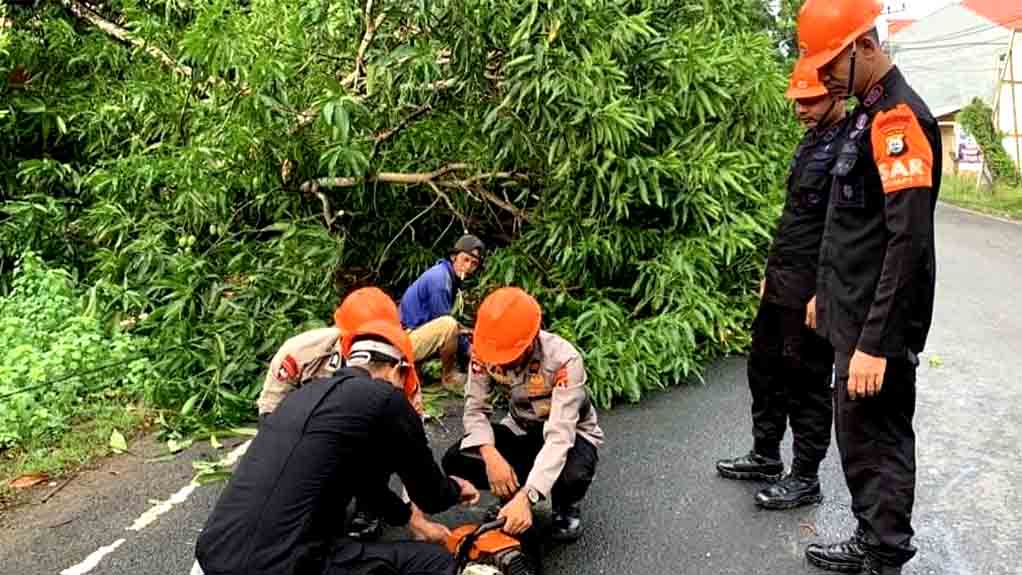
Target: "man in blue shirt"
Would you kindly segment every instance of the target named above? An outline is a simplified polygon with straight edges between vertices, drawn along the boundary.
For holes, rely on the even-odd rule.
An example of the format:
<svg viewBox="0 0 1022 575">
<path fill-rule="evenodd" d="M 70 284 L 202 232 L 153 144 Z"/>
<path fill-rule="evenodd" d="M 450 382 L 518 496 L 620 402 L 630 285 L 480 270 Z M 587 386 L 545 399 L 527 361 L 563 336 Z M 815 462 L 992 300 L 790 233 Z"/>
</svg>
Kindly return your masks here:
<svg viewBox="0 0 1022 575">
<path fill-rule="evenodd" d="M 447 258 L 439 261 L 425 272 L 408 287 L 400 301 L 400 318 L 404 329 L 409 330 L 417 361 L 422 362 L 438 357 L 442 364 L 442 383 L 445 387 L 458 385 L 455 374 L 458 356 L 468 357 L 469 340 L 466 331 L 452 315 L 456 296 L 460 290 L 462 282 L 478 270 L 483 260 L 485 246 L 479 238 L 473 235 L 465 235 L 457 241 Z"/>
</svg>

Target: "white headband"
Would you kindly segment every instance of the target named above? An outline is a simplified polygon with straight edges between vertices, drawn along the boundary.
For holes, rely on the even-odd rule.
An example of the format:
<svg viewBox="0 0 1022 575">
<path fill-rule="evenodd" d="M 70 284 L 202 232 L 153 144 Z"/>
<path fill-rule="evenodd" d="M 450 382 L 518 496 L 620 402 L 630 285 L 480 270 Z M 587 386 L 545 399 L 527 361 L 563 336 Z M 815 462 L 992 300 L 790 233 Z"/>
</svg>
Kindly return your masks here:
<svg viewBox="0 0 1022 575">
<path fill-rule="evenodd" d="M 348 364 L 367 364 L 371 361 L 373 352 L 390 358 L 402 366 L 407 365 L 400 350 L 391 344 L 375 340 L 365 339 L 353 343 L 349 355 Z"/>
</svg>

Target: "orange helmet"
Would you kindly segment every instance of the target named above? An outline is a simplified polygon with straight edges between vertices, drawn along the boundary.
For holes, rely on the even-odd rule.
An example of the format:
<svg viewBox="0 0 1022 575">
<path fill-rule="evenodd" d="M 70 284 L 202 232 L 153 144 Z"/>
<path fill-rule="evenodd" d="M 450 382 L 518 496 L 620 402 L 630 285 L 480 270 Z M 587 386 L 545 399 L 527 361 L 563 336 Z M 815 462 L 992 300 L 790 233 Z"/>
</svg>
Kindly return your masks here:
<svg viewBox="0 0 1022 575">
<path fill-rule="evenodd" d="M 862 35 L 876 26 L 876 21 L 883 11 L 883 0 L 807 0 L 800 11 L 797 26 L 801 57 L 807 61 L 809 66 L 820 69 L 837 57 L 843 50 Z"/>
<path fill-rule="evenodd" d="M 817 70 L 809 65 L 806 61 L 800 59 L 796 64 L 791 76 L 788 89 L 784 95 L 791 100 L 810 99 L 822 97 L 828 93 L 826 88 L 819 79 L 819 75 Z"/>
<path fill-rule="evenodd" d="M 378 319 L 365 322 L 353 330 L 344 333 L 342 340 L 342 353 L 346 360 L 350 360 L 353 352 L 365 351 L 388 356 L 407 367 L 403 388 L 406 396 L 411 402 L 419 387 L 419 381 L 415 367 L 415 358 L 413 345 L 409 336 L 397 321 L 382 319 Z M 372 340 L 356 341 L 364 336 L 373 336 L 385 340 L 389 345 Z"/>
<path fill-rule="evenodd" d="M 474 356 L 481 362 L 493 365 L 505 365 L 519 358 L 532 343 L 539 333 L 542 317 L 542 311 L 537 301 L 523 290 L 511 287 L 497 289 L 484 300 L 478 309 L 472 342 Z"/>
<path fill-rule="evenodd" d="M 353 331 L 365 322 L 375 320 L 386 320 L 400 323 L 398 308 L 392 299 L 385 293 L 377 287 L 366 287 L 352 291 L 334 312 L 335 324 L 343 334 Z"/>
</svg>

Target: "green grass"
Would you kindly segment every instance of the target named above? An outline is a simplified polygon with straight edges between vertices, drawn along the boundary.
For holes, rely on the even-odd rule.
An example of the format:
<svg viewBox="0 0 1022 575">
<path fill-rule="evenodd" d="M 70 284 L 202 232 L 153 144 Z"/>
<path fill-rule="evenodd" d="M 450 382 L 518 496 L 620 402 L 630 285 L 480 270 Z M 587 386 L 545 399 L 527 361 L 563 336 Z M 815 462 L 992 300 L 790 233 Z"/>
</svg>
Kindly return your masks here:
<svg viewBox="0 0 1022 575">
<path fill-rule="evenodd" d="M 83 411 L 71 424 L 71 429 L 55 440 L 42 439 L 0 452 L 0 508 L 18 501 L 19 493 L 9 486 L 10 481 L 23 475 L 34 474 L 45 474 L 53 480 L 77 471 L 97 459 L 111 453 L 110 438 L 113 431 L 117 430 L 127 437 L 131 437 L 145 422 L 145 410 L 133 405 L 123 405 L 113 400 L 86 406 Z"/>
<path fill-rule="evenodd" d="M 1022 220 L 1022 187 L 1003 184 L 996 185 L 992 188 L 977 189 L 974 180 L 958 176 L 944 175 L 939 199 L 964 208 L 1002 217 L 1018 220 Z"/>
</svg>

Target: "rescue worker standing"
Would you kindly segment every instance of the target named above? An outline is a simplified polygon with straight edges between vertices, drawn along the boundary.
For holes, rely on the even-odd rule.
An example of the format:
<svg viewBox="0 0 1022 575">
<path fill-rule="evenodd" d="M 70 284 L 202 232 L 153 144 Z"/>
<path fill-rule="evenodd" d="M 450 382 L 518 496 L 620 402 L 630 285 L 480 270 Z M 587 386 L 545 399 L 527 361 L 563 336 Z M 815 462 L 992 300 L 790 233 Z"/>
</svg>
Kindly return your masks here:
<svg viewBox="0 0 1022 575">
<path fill-rule="evenodd" d="M 212 512 L 196 544 L 196 559 L 206 575 L 279 574 L 359 574 L 375 573 L 455 575 L 455 559 L 441 546 L 450 531 L 426 519 L 420 510 L 440 512 L 458 503 L 476 503 L 479 492 L 465 480 L 444 476 L 432 456 L 421 421 L 405 397 L 414 390 L 412 344 L 397 322 L 373 321 L 344 336 L 343 347 L 348 363 L 331 378 L 298 388 L 274 411 L 267 415 Z M 344 511 L 355 493 L 370 499 L 391 524 L 407 524 L 422 542 L 362 543 L 343 537 Z M 398 474 L 415 504 L 406 504 L 389 489 L 385 479 L 392 471 Z"/>
<path fill-rule="evenodd" d="M 752 397 L 753 449 L 748 455 L 716 462 L 719 474 L 730 479 L 772 480 L 780 478 L 784 468 L 779 449 L 789 420 L 793 435 L 793 460 L 790 473 L 755 495 L 755 503 L 767 509 L 786 509 L 822 501 L 818 471 L 830 444 L 832 420 L 831 383 L 833 352 L 828 342 L 814 333 L 817 266 L 831 183 L 830 173 L 840 144 L 836 141 L 844 120 L 844 102 L 829 95 L 814 69 L 800 61 L 794 68 L 786 96 L 795 101 L 798 119 L 807 129 L 791 163 L 786 201 L 769 254 L 758 313 L 753 325 L 753 338 L 748 364 L 748 377 Z"/>
<path fill-rule="evenodd" d="M 855 95 L 860 102 L 847 123 L 838 157 L 822 247 L 817 289 L 818 332 L 831 342 L 836 353 L 835 414 L 836 435 L 858 529 L 852 539 L 832 545 L 810 545 L 805 554 L 812 563 L 827 569 L 875 575 L 896 574 L 915 554 L 911 522 L 915 488 L 915 439 L 913 425 L 917 356 L 924 348 L 932 317 L 935 283 L 934 210 L 940 186 L 942 152 L 939 128 L 931 112 L 882 50 L 876 20 L 884 9 L 880 0 L 807 0 L 797 21 L 801 57 L 818 70 L 830 93 L 838 97 Z"/>
<path fill-rule="evenodd" d="M 473 338 L 473 358 L 467 384 L 464 417 L 465 437 L 450 447 L 442 460 L 445 472 L 465 478 L 481 489 L 490 489 L 504 504 L 498 515 L 507 519 L 505 531 L 515 536 L 532 526 L 532 507 L 550 497 L 554 514 L 553 539 L 563 541 L 576 540 L 582 533 L 580 505 L 595 475 L 603 434 L 586 388 L 586 375 L 581 355 L 571 344 L 558 336 L 541 330 L 542 311 L 535 299 L 519 288 L 500 288 L 485 299 L 479 308 Z M 491 424 L 491 392 L 498 391 L 509 399 L 509 415 L 499 424 Z"/>
<path fill-rule="evenodd" d="M 456 299 L 465 280 L 480 268 L 484 256 L 485 246 L 479 238 L 473 235 L 465 235 L 458 240 L 446 259 L 441 260 L 426 271 L 407 288 L 400 301 L 400 315 L 402 323 L 410 332 L 418 361 L 423 362 L 438 356 L 442 365 L 442 385 L 446 387 L 461 386 L 455 374 L 459 355 L 468 358 L 470 344 L 463 328 L 453 316 Z"/>
</svg>

